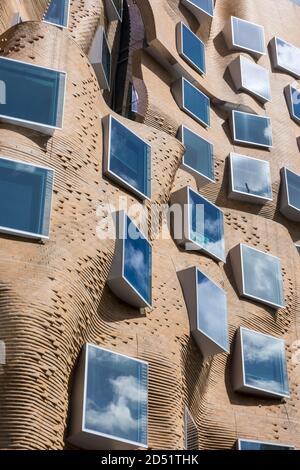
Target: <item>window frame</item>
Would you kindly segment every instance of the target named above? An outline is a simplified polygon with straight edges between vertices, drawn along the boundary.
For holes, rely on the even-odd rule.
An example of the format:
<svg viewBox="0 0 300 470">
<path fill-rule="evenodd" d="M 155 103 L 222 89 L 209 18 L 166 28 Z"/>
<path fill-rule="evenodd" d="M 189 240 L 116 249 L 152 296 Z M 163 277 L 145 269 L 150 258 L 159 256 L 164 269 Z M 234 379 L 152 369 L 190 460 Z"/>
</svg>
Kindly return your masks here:
<svg viewBox="0 0 300 470">
<path fill-rule="evenodd" d="M 112 60 L 111 49 L 108 42 L 106 32 L 104 26 L 100 25 L 97 29 L 94 36 L 89 52 L 88 57 L 91 64 L 97 77 L 98 83 L 101 90 L 106 90 L 111 91 L 112 71 Z M 105 68 L 103 64 L 103 59 L 104 41 L 109 52 L 110 58 L 109 81 L 106 75 Z M 100 57 L 99 61 L 95 58 L 96 51 L 97 51 L 98 57 Z"/>
<path fill-rule="evenodd" d="M 252 61 L 248 59 L 242 55 L 240 55 L 238 59 L 240 64 L 241 83 L 241 87 L 240 89 L 245 91 L 249 93 L 251 95 L 255 97 L 264 103 L 271 102 L 272 102 L 272 98 L 270 82 L 270 74 L 268 70 L 255 62 Z M 256 67 L 265 71 L 268 76 L 268 89 L 270 96 L 268 97 L 264 96 L 259 93 L 255 92 L 245 85 L 244 81 L 245 75 L 247 75 L 245 72 L 245 63 L 248 63 L 247 62 Z"/>
<path fill-rule="evenodd" d="M 272 125 L 271 118 L 267 116 L 264 116 L 237 110 L 232 110 L 231 116 L 231 120 L 232 134 L 234 143 L 242 145 L 249 146 L 260 147 L 269 149 L 273 148 L 273 138 Z M 271 132 L 271 144 L 269 145 L 256 142 L 252 142 L 244 140 L 241 140 L 236 137 L 236 128 L 235 117 L 236 113 L 240 114 L 253 116 L 261 119 L 268 120 L 270 124 Z"/>
<path fill-rule="evenodd" d="M 206 75 L 206 64 L 205 49 L 205 45 L 203 41 L 184 23 L 181 20 L 176 26 L 176 37 L 177 49 L 178 53 L 183 60 L 191 67 L 202 76 L 205 77 Z M 184 53 L 183 40 L 184 42 L 184 34 L 183 30 L 185 27 L 188 31 L 190 33 L 196 38 L 203 47 L 203 58 L 204 68 L 203 70 L 188 56 Z"/>
<path fill-rule="evenodd" d="M 198 4 L 197 6 L 193 0 L 181 0 L 181 3 L 196 17 L 199 22 L 203 22 L 205 19 L 210 21 L 213 19 L 214 13 L 214 2 L 215 1 L 211 0 L 212 10 L 212 14 L 203 8 L 201 8 Z"/>
<path fill-rule="evenodd" d="M 281 170 L 281 183 L 280 210 L 283 215 L 288 219 L 296 222 L 300 222 L 300 197 L 299 200 L 299 207 L 294 206 L 290 201 L 290 195 L 288 179 L 287 172 L 289 172 L 296 176 L 300 180 L 300 175 L 291 170 L 284 166 Z"/>
<path fill-rule="evenodd" d="M 70 11 L 71 3 L 70 5 L 71 0 L 65 0 L 68 2 L 67 5 L 67 11 L 66 20 L 67 20 L 65 25 L 60 25 L 60 24 L 49 21 L 43 19 L 43 22 L 63 29 L 67 29 L 69 28 L 70 18 Z M 48 6 L 48 7 L 44 14 L 44 16 L 46 15 L 51 4 L 50 2 Z"/>
<path fill-rule="evenodd" d="M 118 10 L 115 5 L 114 0 L 104 0 L 106 9 L 106 12 L 109 22 L 116 21 L 122 22 L 123 21 L 124 11 L 124 0 L 122 0 L 122 8 L 121 15 L 120 15 Z"/>
<path fill-rule="evenodd" d="M 290 449 L 280 449 L 283 450 L 294 450 L 295 448 L 294 446 L 287 444 L 281 444 L 270 442 L 265 441 L 257 440 L 242 438 L 238 438 L 237 441 L 237 450 L 244 450 L 242 449 L 241 448 L 241 442 L 243 442 L 259 444 L 274 446 L 281 448 L 282 447 L 287 447 Z"/>
<path fill-rule="evenodd" d="M 293 94 L 292 90 L 293 90 L 297 91 L 300 98 L 300 89 L 295 88 L 292 84 L 289 84 L 284 90 L 285 95 L 289 111 L 291 119 L 295 121 L 298 124 L 300 124 L 300 116 L 296 116 L 294 109 Z"/>
<path fill-rule="evenodd" d="M 274 68 L 279 70 L 285 73 L 290 74 L 295 77 L 295 78 L 300 79 L 300 70 L 299 68 L 299 73 L 286 66 L 284 66 L 280 63 L 279 58 L 278 51 L 277 40 L 279 40 L 290 46 L 295 49 L 299 50 L 299 57 L 300 55 L 300 48 L 285 40 L 276 36 L 275 35 L 271 42 L 271 47 L 272 57 L 273 55 Z"/>
<path fill-rule="evenodd" d="M 185 113 L 193 119 L 198 123 L 202 125 L 205 129 L 209 129 L 211 126 L 211 119 L 210 115 L 211 109 L 211 105 L 210 98 L 203 92 L 183 76 L 178 80 L 171 85 L 172 89 L 172 93 L 175 100 L 177 104 L 181 111 Z M 187 108 L 185 104 L 185 88 L 184 84 L 185 82 L 194 89 L 207 100 L 208 114 L 208 124 L 204 121 Z"/>
<path fill-rule="evenodd" d="M 235 16 L 231 16 L 230 19 L 230 27 L 231 39 L 232 47 L 236 50 L 241 50 L 260 57 L 261 56 L 265 56 L 266 54 L 266 44 L 264 28 L 263 26 L 248 20 L 243 19 Z M 239 21 L 243 23 L 251 24 L 251 25 L 256 27 L 261 30 L 264 47 L 264 51 L 259 51 L 255 49 L 251 48 L 249 48 L 240 45 L 235 42 L 235 38 L 234 23 L 233 19 L 237 19 Z"/>
</svg>

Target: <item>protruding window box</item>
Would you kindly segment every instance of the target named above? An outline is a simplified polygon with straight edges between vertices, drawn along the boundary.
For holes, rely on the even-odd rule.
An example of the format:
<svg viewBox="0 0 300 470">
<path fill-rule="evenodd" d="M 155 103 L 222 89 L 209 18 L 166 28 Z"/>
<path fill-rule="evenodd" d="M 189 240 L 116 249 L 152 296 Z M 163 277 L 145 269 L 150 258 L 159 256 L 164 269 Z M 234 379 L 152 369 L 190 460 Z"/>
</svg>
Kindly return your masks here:
<svg viewBox="0 0 300 470">
<path fill-rule="evenodd" d="M 199 250 L 215 259 L 219 261 L 225 261 L 224 224 L 224 217 L 223 213 L 220 209 L 198 193 L 187 186 L 171 194 L 170 200 L 173 218 L 171 225 L 173 235 L 175 242 L 186 250 Z"/>
<path fill-rule="evenodd" d="M 264 28 L 260 25 L 232 16 L 229 21 L 224 28 L 223 32 L 227 46 L 229 50 L 239 50 L 247 52 L 257 58 L 261 57 L 261 56 L 266 54 L 265 37 L 264 32 Z"/>
<path fill-rule="evenodd" d="M 242 145 L 271 148 L 273 143 L 272 134 L 271 120 L 269 117 L 233 110 L 232 113 L 230 122 L 234 143 Z"/>
<path fill-rule="evenodd" d="M 269 162 L 246 156 L 234 153 L 231 153 L 229 157 L 229 167 L 230 171 L 229 186 L 229 191 L 228 198 L 238 200 L 245 202 L 259 204 L 263 204 L 272 200 L 272 192 L 270 168 Z"/>
<path fill-rule="evenodd" d="M 271 93 L 269 77 L 269 71 L 241 55 L 234 60 L 229 66 L 229 70 L 236 89 L 238 91 L 245 91 L 252 95 L 263 103 L 271 101 Z"/>
<path fill-rule="evenodd" d="M 110 115 L 102 120 L 104 133 L 104 154 L 103 171 L 105 175 L 133 193 L 142 200 L 151 198 L 151 146 L 113 116 Z"/>
<path fill-rule="evenodd" d="M 291 118 L 298 124 L 300 124 L 300 90 L 291 85 L 288 85 L 285 89 L 285 95 L 287 103 Z"/>
<path fill-rule="evenodd" d="M 63 118 L 64 102 L 66 79 L 66 74 L 63 72 L 3 57 L 0 57 L 0 121 L 32 129 L 49 135 L 53 134 L 55 130 L 60 130 L 63 126 Z"/>
<path fill-rule="evenodd" d="M 111 78 L 111 53 L 110 49 L 108 45 L 106 34 L 103 26 L 99 26 L 94 37 L 89 53 L 89 60 L 93 67 L 97 77 L 100 88 L 110 90 Z"/>
<path fill-rule="evenodd" d="M 172 93 L 175 100 L 180 109 L 190 116 L 199 123 L 205 127 L 210 127 L 210 99 L 201 91 L 189 82 L 189 81 L 182 77 L 172 84 Z"/>
<path fill-rule="evenodd" d="M 296 222 L 300 222 L 300 175 L 293 172 L 286 168 L 281 168 L 281 191 L 280 210 L 283 215 L 288 219 Z"/>
<path fill-rule="evenodd" d="M 225 291 L 216 284 L 196 267 L 192 267 L 177 273 L 179 279 L 181 284 L 188 312 L 190 325 L 190 331 L 198 346 L 204 358 L 220 353 L 229 352 L 228 328 L 227 311 L 227 297 Z"/>
<path fill-rule="evenodd" d="M 237 449 L 240 450 L 251 451 L 249 450 L 260 451 L 282 450 L 294 450 L 294 446 L 284 444 L 280 444 L 271 442 L 267 442 L 254 440 L 244 439 L 238 439 L 237 444 Z"/>
<path fill-rule="evenodd" d="M 300 78 L 300 49 L 284 40 L 274 36 L 270 43 L 270 48 L 273 66 L 276 69 L 287 73 L 293 76 L 298 79 Z"/>
<path fill-rule="evenodd" d="M 52 196 L 53 190 L 54 171 L 51 169 L 30 164 L 15 160 L 7 159 L 0 156 L 0 232 L 7 234 L 38 239 L 49 239 Z"/>
<path fill-rule="evenodd" d="M 184 412 L 184 449 L 187 450 L 198 450 L 198 429 L 196 424 L 190 412 L 186 406 L 185 405 Z"/>
<path fill-rule="evenodd" d="M 122 22 L 123 16 L 123 0 L 103 0 L 105 1 L 106 11 L 108 18 L 109 21 L 118 21 Z"/>
<path fill-rule="evenodd" d="M 285 341 L 281 339 L 255 331 L 240 327 L 237 332 L 235 347 L 234 352 L 232 373 L 234 391 L 276 398 L 285 397 L 289 397 L 289 389 L 285 350 Z"/>
<path fill-rule="evenodd" d="M 214 11 L 214 0 L 181 0 L 182 5 L 184 5 L 195 17 L 198 21 L 199 23 L 210 22 L 211 22 L 213 17 Z"/>
<path fill-rule="evenodd" d="M 49 5 L 44 17 L 44 21 L 51 24 L 65 28 L 69 27 L 68 26 L 70 9 L 70 0 L 50 0 Z"/>
<path fill-rule="evenodd" d="M 152 300 L 152 248 L 149 242 L 138 228 L 126 214 L 123 210 L 115 213 L 116 219 L 116 239 L 115 252 L 110 272 L 107 281 L 110 288 L 116 296 L 133 307 L 142 308 L 151 306 Z"/>
<path fill-rule="evenodd" d="M 183 158 L 181 168 L 192 174 L 196 179 L 198 186 L 202 186 L 208 183 L 215 183 L 214 166 L 214 156 L 213 145 L 208 141 L 195 132 L 184 126 L 180 126 L 177 137 L 185 147 L 185 152 Z"/>
<path fill-rule="evenodd" d="M 68 441 L 72 444 L 82 449 L 93 450 L 133 450 L 139 448 L 147 448 L 148 396 L 148 363 L 141 360 L 136 359 L 90 344 L 85 344 L 76 371 L 72 394 L 72 399 L 70 427 Z"/>
<path fill-rule="evenodd" d="M 180 56 L 192 67 L 201 74 L 205 74 L 206 70 L 205 57 L 205 45 L 197 35 L 193 33 L 190 28 L 185 25 L 185 24 L 181 22 L 176 25 L 176 31 L 177 49 Z"/>
<path fill-rule="evenodd" d="M 257 301 L 276 309 L 285 308 L 281 262 L 279 258 L 269 254 L 265 253 L 245 244 L 239 244 L 231 250 L 230 254 L 232 266 L 237 287 L 240 295 L 251 300 Z"/>
</svg>

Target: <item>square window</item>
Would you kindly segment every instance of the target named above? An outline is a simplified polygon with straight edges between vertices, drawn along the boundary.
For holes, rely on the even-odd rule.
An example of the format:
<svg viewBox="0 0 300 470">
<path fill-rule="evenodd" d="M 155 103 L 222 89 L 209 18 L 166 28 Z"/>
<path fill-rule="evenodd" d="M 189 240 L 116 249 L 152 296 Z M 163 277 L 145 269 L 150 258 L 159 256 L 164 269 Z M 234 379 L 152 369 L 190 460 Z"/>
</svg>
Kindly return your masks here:
<svg viewBox="0 0 300 470">
<path fill-rule="evenodd" d="M 300 78 L 300 49 L 278 37 L 274 37 L 270 44 L 271 50 L 272 60 L 274 68 L 288 73 L 297 78 Z"/>
<path fill-rule="evenodd" d="M 176 32 L 177 40 L 177 47 L 179 55 L 191 66 L 198 72 L 201 74 L 205 74 L 206 70 L 205 59 L 205 48 L 204 44 L 198 36 L 191 31 L 184 23 L 181 22 L 177 24 Z"/>
<path fill-rule="evenodd" d="M 55 25 L 67 28 L 68 26 L 70 6 L 70 0 L 50 0 L 49 5 L 44 17 L 44 21 Z"/>
<path fill-rule="evenodd" d="M 209 20 L 210 22 L 212 18 L 214 13 L 214 4 L 213 0 L 181 0 L 181 3 L 195 16 L 199 23 Z"/>
<path fill-rule="evenodd" d="M 52 195 L 53 190 L 54 170 L 0 157 L 0 232 L 32 238 L 40 239 L 49 237 Z"/>
<path fill-rule="evenodd" d="M 86 344 L 83 349 L 76 372 L 72 396 L 71 423 L 69 441 L 80 448 L 90 450 L 132 450 L 140 447 L 147 448 L 148 395 L 148 363 L 90 344 Z"/>
<path fill-rule="evenodd" d="M 118 21 L 122 22 L 123 16 L 123 0 L 105 0 L 106 11 L 109 21 Z"/>
<path fill-rule="evenodd" d="M 229 66 L 230 73 L 237 91 L 243 91 L 248 92 L 260 101 L 264 103 L 271 100 L 271 92 L 269 78 L 269 72 L 265 68 L 242 56 L 238 56 Z"/>
<path fill-rule="evenodd" d="M 245 145 L 251 146 L 268 147 L 268 148 L 272 147 L 272 129 L 271 122 L 270 118 L 263 116 L 242 112 L 233 110 L 232 113 L 231 124 L 234 142 Z"/>
<path fill-rule="evenodd" d="M 99 26 L 94 37 L 89 53 L 89 60 L 93 67 L 97 77 L 99 85 L 101 89 L 106 89 L 110 90 L 111 76 L 111 52 L 109 48 L 106 35 L 103 26 Z"/>
<path fill-rule="evenodd" d="M 210 182 L 215 182 L 214 169 L 214 160 L 213 145 L 208 141 L 185 126 L 181 126 L 178 133 L 178 137 L 185 147 L 185 151 L 182 162 L 182 168 L 192 173 L 200 185 Z"/>
<path fill-rule="evenodd" d="M 260 57 L 266 53 L 265 41 L 264 28 L 257 24 L 232 16 L 229 22 L 226 26 L 223 32 L 227 46 L 231 50 L 243 50 L 251 54 L 255 57 Z"/>
<path fill-rule="evenodd" d="M 231 153 L 229 158 L 230 168 L 230 175 L 229 198 L 243 201 L 251 203 L 256 203 L 261 204 L 272 200 L 272 191 L 270 170 L 270 166 L 269 162 L 246 156 L 234 153 Z"/>
<path fill-rule="evenodd" d="M 113 261 L 108 279 L 108 285 L 115 295 L 127 303 L 137 308 L 143 308 L 151 305 L 152 301 L 152 246 L 139 229 L 126 214 L 123 210 L 116 213 L 116 231 L 117 237 Z"/>
<path fill-rule="evenodd" d="M 266 442 L 252 440 L 238 439 L 238 450 L 247 450 L 245 451 L 254 450 L 263 450 L 261 451 L 267 450 L 265 451 L 272 450 L 293 450 L 294 448 L 293 446 L 281 444 Z"/>
<path fill-rule="evenodd" d="M 300 220 L 300 176 L 286 168 L 282 168 L 281 173 L 281 180 L 282 184 L 281 191 L 281 199 L 280 210 L 283 215 L 287 218 L 294 221 L 299 222 Z"/>
<path fill-rule="evenodd" d="M 295 87 L 291 85 L 288 85 L 285 89 L 285 95 L 287 103 L 291 118 L 298 124 L 300 124 L 300 90 Z"/>
<path fill-rule="evenodd" d="M 236 282 L 240 295 L 253 300 L 260 302 L 276 309 L 285 307 L 284 301 L 283 284 L 281 262 L 279 258 L 263 252 L 241 243 L 231 250 L 231 260 Z"/>
<path fill-rule="evenodd" d="M 132 192 L 141 199 L 149 199 L 151 196 L 151 146 L 133 132 L 127 127 L 111 115 L 103 119 L 104 135 L 104 174 L 117 182 L 122 186 Z"/>
<path fill-rule="evenodd" d="M 17 125 L 30 128 L 47 134 L 52 135 L 55 129 L 61 129 L 63 124 L 64 94 L 65 96 L 66 73 L 11 59 L 0 57 L 0 120 Z"/>
<path fill-rule="evenodd" d="M 181 78 L 172 85 L 172 92 L 175 99 L 180 109 L 189 115 L 195 120 L 201 124 L 205 127 L 210 127 L 210 100 L 206 95 L 184 78 Z"/>
<path fill-rule="evenodd" d="M 285 341 L 275 337 L 241 327 L 238 331 L 236 341 L 234 356 L 233 379 L 233 385 L 234 391 L 236 391 L 258 395 L 276 397 L 289 397 L 289 389 L 285 350 Z"/>
<path fill-rule="evenodd" d="M 229 352 L 228 326 L 227 311 L 227 297 L 225 291 L 216 284 L 196 267 L 192 267 L 177 273 L 181 284 L 188 312 L 190 325 L 190 331 L 203 355 L 204 358 L 223 352 Z"/>
</svg>

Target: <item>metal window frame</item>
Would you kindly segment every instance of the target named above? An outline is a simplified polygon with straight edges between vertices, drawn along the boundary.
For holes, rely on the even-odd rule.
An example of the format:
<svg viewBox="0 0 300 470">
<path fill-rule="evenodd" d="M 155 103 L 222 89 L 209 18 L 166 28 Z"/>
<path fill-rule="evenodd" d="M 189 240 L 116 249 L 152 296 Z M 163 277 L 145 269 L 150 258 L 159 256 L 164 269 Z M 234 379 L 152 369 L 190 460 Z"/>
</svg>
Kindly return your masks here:
<svg viewBox="0 0 300 470">
<path fill-rule="evenodd" d="M 298 222 L 300 221 L 300 199 L 299 202 L 299 208 L 290 203 L 290 195 L 288 179 L 287 172 L 289 172 L 298 177 L 300 182 L 300 176 L 286 167 L 281 168 L 281 186 L 280 207 L 280 211 L 287 219 Z"/>
<path fill-rule="evenodd" d="M 215 1 L 211 0 L 212 10 L 212 14 L 205 9 L 196 4 L 193 0 L 181 0 L 182 5 L 183 5 L 195 16 L 199 23 L 202 23 L 207 21 L 211 22 L 213 18 L 214 12 L 214 2 Z"/>
<path fill-rule="evenodd" d="M 292 119 L 298 124 L 300 124 L 300 116 L 298 116 L 296 115 L 294 110 L 293 95 L 293 90 L 297 91 L 300 98 L 300 89 L 295 88 L 295 87 L 290 84 L 285 87 L 284 92 L 287 104 L 291 118 Z"/>
<path fill-rule="evenodd" d="M 88 54 L 89 60 L 95 72 L 100 88 L 106 90 L 111 91 L 112 62 L 111 57 L 111 49 L 108 42 L 107 37 L 104 26 L 100 25 L 97 29 Z M 103 65 L 103 43 L 105 42 L 110 55 L 110 81 L 107 77 Z M 99 57 L 100 59 L 95 58 Z"/>
<path fill-rule="evenodd" d="M 206 74 L 206 64 L 205 49 L 205 45 L 201 39 L 184 23 L 183 22 L 179 22 L 176 26 L 176 42 L 178 54 L 196 71 L 202 76 L 204 77 Z M 202 70 L 189 56 L 184 53 L 184 49 L 183 45 L 184 39 L 184 31 L 183 33 L 184 28 L 199 41 L 199 44 L 201 44 L 203 48 L 203 57 L 204 69 Z"/>
<path fill-rule="evenodd" d="M 225 40 L 227 46 L 229 50 L 240 50 L 248 53 L 253 55 L 254 57 L 259 58 L 266 55 L 266 45 L 264 27 L 261 25 L 235 16 L 231 16 L 230 19 L 225 26 L 223 33 Z M 250 24 L 256 28 L 261 31 L 261 37 L 263 41 L 264 46 L 264 50 L 260 51 L 256 49 L 243 46 L 239 44 L 235 41 L 234 20 L 237 20 L 238 22 Z"/>
<path fill-rule="evenodd" d="M 181 77 L 179 80 L 175 81 L 172 85 L 172 93 L 175 100 L 180 109 L 200 124 L 205 128 L 211 128 L 210 121 L 210 98 L 198 88 L 189 81 L 185 77 Z M 185 83 L 186 83 L 197 91 L 201 95 L 207 100 L 208 116 L 208 122 L 206 122 L 189 110 L 185 104 Z"/>
<path fill-rule="evenodd" d="M 296 447 L 289 444 L 280 444 L 272 442 L 256 440 L 239 438 L 238 440 L 237 438 L 237 450 L 244 450 L 242 449 L 241 448 L 241 442 L 251 443 L 275 446 L 278 447 L 287 447 L 290 449 L 284 449 L 287 450 L 294 450 L 295 448 Z"/>
<path fill-rule="evenodd" d="M 282 39 L 277 36 L 273 36 L 275 37 L 270 41 L 270 48 L 272 60 L 274 68 L 283 72 L 290 74 L 294 77 L 298 79 L 300 79 L 300 68 L 298 72 L 285 65 L 282 65 L 279 60 L 278 49 L 277 41 L 279 40 L 286 44 L 294 49 L 299 51 L 299 57 L 300 55 L 300 49 L 289 42 Z"/>
<path fill-rule="evenodd" d="M 70 14 L 70 1 L 72 0 L 67 0 L 68 4 L 67 3 L 67 8 L 66 23 L 62 25 L 61 25 L 58 23 L 56 23 L 42 19 L 44 23 L 52 25 L 63 29 L 67 29 L 69 28 Z M 51 4 L 49 4 L 44 16 L 45 16 Z"/>
<path fill-rule="evenodd" d="M 260 147 L 269 149 L 273 148 L 273 142 L 272 127 L 271 118 L 267 116 L 263 116 L 251 113 L 239 111 L 237 110 L 232 110 L 230 122 L 231 127 L 232 131 L 233 137 L 234 142 L 241 145 Z M 236 114 L 240 114 L 253 116 L 261 119 L 268 120 L 270 124 L 272 138 L 271 136 L 271 144 L 269 145 L 256 142 L 253 141 L 253 142 L 245 140 L 238 139 L 236 136 L 236 131 L 235 118 Z"/>
</svg>

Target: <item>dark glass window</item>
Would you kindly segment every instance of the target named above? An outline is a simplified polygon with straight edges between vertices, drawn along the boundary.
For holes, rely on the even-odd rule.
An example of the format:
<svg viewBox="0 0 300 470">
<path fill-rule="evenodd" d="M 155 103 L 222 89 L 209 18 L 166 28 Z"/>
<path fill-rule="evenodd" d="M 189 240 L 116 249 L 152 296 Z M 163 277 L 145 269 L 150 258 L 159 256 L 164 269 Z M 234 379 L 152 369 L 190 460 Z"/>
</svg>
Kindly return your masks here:
<svg viewBox="0 0 300 470">
<path fill-rule="evenodd" d="M 51 0 L 49 6 L 45 15 L 44 20 L 50 23 L 52 23 L 60 26 L 67 27 L 68 23 L 69 9 L 69 4 L 70 0 Z"/>
</svg>

